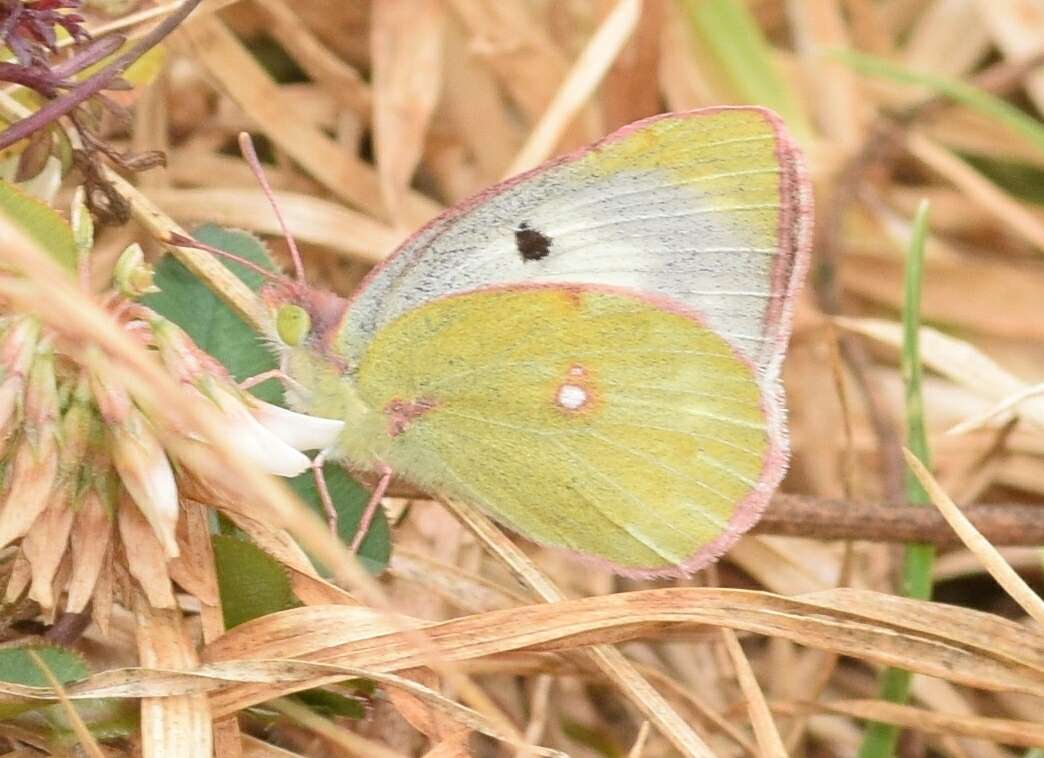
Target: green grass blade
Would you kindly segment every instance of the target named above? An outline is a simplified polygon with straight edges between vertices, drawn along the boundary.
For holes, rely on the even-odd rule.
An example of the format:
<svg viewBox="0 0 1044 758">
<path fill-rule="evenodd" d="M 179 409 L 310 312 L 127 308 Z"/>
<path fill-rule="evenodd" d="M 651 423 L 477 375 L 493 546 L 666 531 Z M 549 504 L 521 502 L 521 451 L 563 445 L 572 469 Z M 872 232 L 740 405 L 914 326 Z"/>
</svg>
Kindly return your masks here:
<svg viewBox="0 0 1044 758">
<path fill-rule="evenodd" d="M 922 368 L 919 350 L 920 311 L 924 252 L 928 228 L 928 203 L 922 200 L 915 217 L 908 251 L 904 280 L 903 330 L 904 335 L 901 365 L 905 388 L 905 408 L 907 427 L 907 446 L 927 468 L 931 466 L 924 421 L 921 374 Z M 932 588 L 931 574 L 935 555 L 934 545 L 910 544 L 906 547 L 902 576 L 904 595 L 917 599 L 930 599 Z M 889 758 L 894 754 L 899 732 L 895 725 L 873 722 L 867 726 L 859 753 L 860 758 Z M 888 668 L 882 674 L 880 695 L 883 700 L 902 704 L 908 699 L 911 681 L 910 671 Z M 931 501 L 912 471 L 907 470 L 905 479 L 906 495 L 910 503 L 926 504 Z"/>
<path fill-rule="evenodd" d="M 729 81 L 736 96 L 743 102 L 767 106 L 777 111 L 787 123 L 791 131 L 800 139 L 810 136 L 811 132 L 806 114 L 788 81 L 781 75 L 772 59 L 771 50 L 760 27 L 744 4 L 735 0 L 678 0 L 695 34 L 697 42 L 709 51 Z"/>
<path fill-rule="evenodd" d="M 939 95 L 946 97 L 994 120 L 1019 134 L 1044 153 L 1044 123 L 1002 99 L 964 82 L 935 74 L 910 69 L 883 58 L 850 50 L 832 51 L 832 56 L 859 73 L 905 84 L 922 86 Z"/>
</svg>

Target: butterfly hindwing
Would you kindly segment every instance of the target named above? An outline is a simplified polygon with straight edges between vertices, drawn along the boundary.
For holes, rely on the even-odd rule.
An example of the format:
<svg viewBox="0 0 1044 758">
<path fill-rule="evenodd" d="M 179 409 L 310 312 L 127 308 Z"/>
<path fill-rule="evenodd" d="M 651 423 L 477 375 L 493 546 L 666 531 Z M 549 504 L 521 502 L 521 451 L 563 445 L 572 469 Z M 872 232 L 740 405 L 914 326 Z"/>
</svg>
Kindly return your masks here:
<svg viewBox="0 0 1044 758">
<path fill-rule="evenodd" d="M 669 304 L 614 290 L 560 286 L 523 286 L 453 295 L 420 305 L 384 326 L 367 348 L 357 371 L 357 391 L 367 407 L 381 410 L 377 427 L 387 440 L 381 460 L 408 479 L 435 492 L 479 505 L 503 522 L 542 543 L 601 558 L 621 571 L 638 575 L 672 574 L 709 561 L 755 519 L 782 470 L 781 452 L 751 364 L 697 318 Z"/>
</svg>

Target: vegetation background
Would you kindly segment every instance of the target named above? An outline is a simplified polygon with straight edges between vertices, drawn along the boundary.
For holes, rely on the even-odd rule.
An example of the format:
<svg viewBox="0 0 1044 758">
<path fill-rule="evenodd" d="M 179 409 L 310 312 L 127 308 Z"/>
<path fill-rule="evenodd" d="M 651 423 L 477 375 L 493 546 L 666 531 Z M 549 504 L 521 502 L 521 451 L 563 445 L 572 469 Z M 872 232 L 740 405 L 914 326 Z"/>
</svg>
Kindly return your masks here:
<svg viewBox="0 0 1044 758">
<path fill-rule="evenodd" d="M 35 307 L 59 343 L 94 340 L 122 372 L 169 452 L 171 430 L 198 417 L 172 395 L 151 405 L 140 396 L 163 381 L 118 338 L 129 333 L 106 297 L 116 261 L 131 242 L 142 244 L 164 292 L 148 301 L 244 376 L 260 349 L 247 328 L 164 251 L 174 228 L 211 224 L 265 235 L 283 268 L 288 260 L 277 222 L 235 142 L 240 130 L 252 133 L 311 281 L 343 294 L 431 215 L 504 177 L 650 114 L 726 103 L 758 103 L 779 110 L 806 152 L 816 192 L 817 222 L 813 264 L 785 368 L 794 461 L 764 523 L 714 567 L 686 581 L 641 583 L 591 571 L 501 534 L 479 516 L 395 486 L 376 534 L 362 550 L 376 581 L 359 572 L 313 516 L 220 449 L 214 463 L 234 485 L 222 493 L 199 483 L 205 460 L 177 467 L 187 559 L 176 565 L 138 550 L 122 530 L 109 581 L 78 614 L 63 612 L 78 531 L 54 549 L 50 601 L 31 585 L 23 540 L 0 553 L 7 603 L 0 612 L 0 745 L 13 755 L 218 755 L 502 756 L 853 755 L 1040 756 L 1044 740 L 1044 618 L 1040 598 L 1044 528 L 1044 401 L 1038 395 L 1044 362 L 1044 2 L 1032 0 L 206 0 L 127 77 L 133 89 L 110 93 L 121 108 L 90 107 L 90 131 L 107 149 L 66 173 L 52 203 L 67 216 L 78 183 L 98 210 L 126 204 L 128 223 L 96 223 L 90 266 L 92 297 L 57 288 L 44 259 L 3 254 L 28 273 L 25 287 L 3 276 L 10 317 Z M 80 11 L 96 37 L 111 29 L 140 40 L 180 3 L 91 0 Z M 250 319 L 251 296 L 184 247 L 178 257 Z M 946 506 L 946 492 L 981 528 L 962 544 L 931 502 Z M 262 261 L 257 239 L 209 228 L 200 239 Z M 352 525 L 366 492 L 345 478 L 334 493 L 346 525 Z M 26 179 L 27 154 L 63 155 L 57 135 L 41 149 L 21 141 L 6 154 Z M 9 123 L 41 106 L 11 87 L 0 98 Z M 918 484 L 906 468 L 904 444 L 930 466 L 938 483 Z M 167 165 L 144 169 L 125 157 L 162 150 Z M 121 154 L 130 184 L 97 168 Z M 330 568 L 320 578 L 285 529 Z"/>
</svg>

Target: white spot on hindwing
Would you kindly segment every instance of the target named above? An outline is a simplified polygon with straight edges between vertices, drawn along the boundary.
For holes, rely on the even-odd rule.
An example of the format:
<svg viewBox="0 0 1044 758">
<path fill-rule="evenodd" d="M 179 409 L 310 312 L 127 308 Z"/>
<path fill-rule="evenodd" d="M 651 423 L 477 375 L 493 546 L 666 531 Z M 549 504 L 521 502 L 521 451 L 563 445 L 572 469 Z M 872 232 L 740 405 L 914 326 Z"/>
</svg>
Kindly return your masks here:
<svg viewBox="0 0 1044 758">
<path fill-rule="evenodd" d="M 573 384 L 562 384 L 558 390 L 557 401 L 562 407 L 568 410 L 579 410 L 588 402 L 588 393 L 584 388 Z"/>
</svg>

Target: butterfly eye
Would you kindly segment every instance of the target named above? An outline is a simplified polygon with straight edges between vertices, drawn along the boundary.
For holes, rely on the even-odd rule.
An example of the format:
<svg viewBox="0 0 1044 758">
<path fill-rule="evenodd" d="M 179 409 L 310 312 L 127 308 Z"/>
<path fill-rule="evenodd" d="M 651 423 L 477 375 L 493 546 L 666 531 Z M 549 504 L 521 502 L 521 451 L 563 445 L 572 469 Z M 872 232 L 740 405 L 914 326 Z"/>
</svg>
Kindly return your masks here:
<svg viewBox="0 0 1044 758">
<path fill-rule="evenodd" d="M 286 345 L 294 347 L 300 344 L 308 333 L 311 326 L 311 320 L 308 312 L 299 306 L 293 304 L 280 306 L 276 314 L 276 328 L 278 336 Z"/>
</svg>

